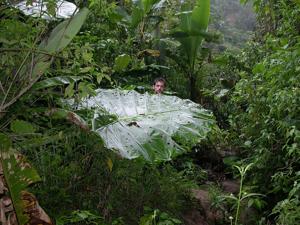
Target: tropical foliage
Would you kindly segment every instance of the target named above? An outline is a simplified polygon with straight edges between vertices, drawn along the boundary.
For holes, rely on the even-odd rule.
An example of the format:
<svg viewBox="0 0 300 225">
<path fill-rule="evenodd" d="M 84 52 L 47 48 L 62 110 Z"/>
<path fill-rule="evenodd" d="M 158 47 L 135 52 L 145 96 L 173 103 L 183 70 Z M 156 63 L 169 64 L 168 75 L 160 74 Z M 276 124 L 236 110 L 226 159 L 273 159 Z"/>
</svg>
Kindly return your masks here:
<svg viewBox="0 0 300 225">
<path fill-rule="evenodd" d="M 181 47 L 183 51 L 187 58 L 186 62 L 187 66 L 186 71 L 190 84 L 190 96 L 192 100 L 196 100 L 196 76 L 195 71 L 196 65 L 196 61 L 199 51 L 199 49 L 202 44 L 205 37 L 208 38 L 207 30 L 209 21 L 210 11 L 210 0 L 202 1 L 199 0 L 191 11 L 190 6 L 188 3 L 183 4 L 180 15 L 180 22 L 177 28 L 173 32 L 173 36 L 181 43 Z"/>
<path fill-rule="evenodd" d="M 177 1 L 154 0 L 114 1 L 102 0 L 74 1 L 79 10 L 67 19 L 57 17 L 57 7 L 62 1 L 44 0 L 45 6 L 40 16 L 31 17 L 12 6 L 20 1 L 5 1 L 0 2 L 0 224 L 170 224 L 270 224 L 291 225 L 298 224 L 300 207 L 299 194 L 300 186 L 299 157 L 300 53 L 300 4 L 298 0 L 231 0 L 226 1 L 193 0 Z M 152 80 L 161 76 L 167 80 L 164 95 L 152 95 Z M 245 44 L 253 25 L 249 18 L 255 17 L 250 10 L 252 4 L 257 21 L 252 38 Z M 240 4 L 248 4 L 243 11 L 239 11 Z M 27 0 L 28 7 L 35 2 Z M 230 23 L 236 26 L 229 29 Z"/>
</svg>

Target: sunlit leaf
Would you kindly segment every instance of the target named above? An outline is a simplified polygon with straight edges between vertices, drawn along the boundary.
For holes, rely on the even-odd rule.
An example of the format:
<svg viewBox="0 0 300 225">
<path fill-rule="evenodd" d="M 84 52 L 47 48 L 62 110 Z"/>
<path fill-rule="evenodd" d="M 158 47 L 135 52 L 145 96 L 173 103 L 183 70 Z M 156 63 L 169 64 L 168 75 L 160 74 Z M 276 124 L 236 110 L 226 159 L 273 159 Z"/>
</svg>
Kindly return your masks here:
<svg viewBox="0 0 300 225">
<path fill-rule="evenodd" d="M 198 0 L 195 7 L 194 8 L 191 15 L 192 29 L 196 31 L 206 31 L 206 28 L 207 30 L 210 14 L 210 0 Z"/>
<path fill-rule="evenodd" d="M 111 172 L 113 167 L 113 163 L 111 159 L 112 158 L 108 158 L 107 160 L 107 164 L 110 172 Z"/>
<path fill-rule="evenodd" d="M 121 71 L 126 68 L 129 64 L 131 60 L 130 56 L 126 54 L 121 54 L 123 55 L 119 55 L 115 60 L 115 64 L 114 69 L 117 71 Z"/>
<path fill-rule="evenodd" d="M 263 73 L 261 72 L 265 71 L 265 67 L 263 63 L 258 63 L 260 64 L 256 64 L 253 69 L 252 72 L 255 73 Z"/>
<path fill-rule="evenodd" d="M 66 87 L 64 95 L 66 97 L 72 97 L 74 94 L 75 93 L 74 88 L 75 83 L 72 82 Z"/>
<path fill-rule="evenodd" d="M 267 197 L 265 195 L 257 193 L 250 193 L 246 195 L 245 195 L 241 198 L 241 202 L 242 201 L 247 198 L 254 197 Z"/>
<path fill-rule="evenodd" d="M 161 0 L 141 0 L 142 6 L 143 9 L 145 13 L 149 13 L 149 12 L 152 8 L 154 5 L 155 4 Z"/>
<path fill-rule="evenodd" d="M 124 157 L 129 159 L 136 158 L 141 156 L 148 160 L 153 161 L 169 160 L 174 156 L 187 151 L 196 144 L 206 137 L 207 134 L 215 123 L 214 119 L 211 113 L 205 110 L 199 105 L 189 100 L 184 100 L 174 96 L 141 94 L 134 91 L 124 91 L 116 89 L 112 90 L 98 90 L 97 95 L 86 100 L 81 103 L 82 107 L 95 110 L 94 129 L 103 139 L 107 147 L 115 150 Z M 97 124 L 97 117 L 100 118 L 108 113 L 112 115 L 116 118 L 106 125 Z"/>
<path fill-rule="evenodd" d="M 78 86 L 79 93 L 79 97 L 82 98 L 84 98 L 90 95 L 95 95 L 94 86 L 92 83 L 84 82 L 80 82 Z"/>
<path fill-rule="evenodd" d="M 80 68 L 80 73 L 87 73 L 93 70 L 93 67 L 91 67 L 87 66 L 89 67 Z"/>
</svg>

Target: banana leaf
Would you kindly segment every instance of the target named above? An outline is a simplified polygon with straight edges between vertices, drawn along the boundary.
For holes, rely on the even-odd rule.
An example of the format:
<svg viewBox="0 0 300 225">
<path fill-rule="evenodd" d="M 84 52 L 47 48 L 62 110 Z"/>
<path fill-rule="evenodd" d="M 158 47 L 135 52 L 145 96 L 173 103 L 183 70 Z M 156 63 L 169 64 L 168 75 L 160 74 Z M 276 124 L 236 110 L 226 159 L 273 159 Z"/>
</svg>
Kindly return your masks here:
<svg viewBox="0 0 300 225">
<path fill-rule="evenodd" d="M 9 193 L 13 203 L 13 206 L 15 210 L 18 222 L 21 225 L 28 224 L 28 222 L 31 218 L 30 212 L 30 207 L 33 208 L 33 206 L 25 205 L 24 198 L 27 193 L 25 190 L 30 185 L 41 180 L 37 172 L 26 160 L 24 156 L 11 147 L 11 140 L 5 135 L 0 133 L 0 167 L 2 167 L 5 180 L 8 187 Z"/>
<path fill-rule="evenodd" d="M 185 35 L 175 36 L 175 37 L 181 44 L 184 51 L 188 58 L 190 67 L 193 68 L 198 50 L 207 34 L 207 29 L 209 20 L 210 12 L 210 0 L 197 0 L 194 8 L 190 11 L 190 5 L 186 3 L 182 5 L 182 12 L 179 14 L 180 18 L 180 25 L 171 33 L 181 33 L 181 34 L 185 33 Z"/>
<path fill-rule="evenodd" d="M 163 4 L 164 4 L 165 0 L 136 0 L 135 2 L 134 0 L 134 5 L 133 7 L 132 14 L 129 16 L 125 10 L 121 8 L 117 8 L 116 12 L 122 17 L 123 17 L 123 20 L 129 23 L 131 28 L 136 28 L 148 14 L 153 10 L 162 8 Z"/>
<path fill-rule="evenodd" d="M 52 31 L 48 39 L 43 40 L 40 45 L 39 47 L 40 49 L 45 51 L 48 53 L 57 53 L 68 45 L 78 32 L 83 24 L 89 13 L 89 10 L 86 8 L 82 8 L 75 16 L 58 24 Z"/>
<path fill-rule="evenodd" d="M 189 150 L 203 139 L 215 124 L 214 116 L 199 105 L 189 100 L 184 100 L 175 96 L 142 94 L 135 91 L 128 91 L 116 89 L 105 90 L 101 89 L 96 91 L 97 95 L 81 102 L 81 108 L 94 110 L 93 130 L 101 136 L 105 143 L 106 147 L 115 151 L 123 157 L 130 159 L 142 157 L 149 161 L 162 161 L 169 160 L 173 157 Z M 107 118 L 106 124 L 101 123 L 103 118 Z"/>
</svg>

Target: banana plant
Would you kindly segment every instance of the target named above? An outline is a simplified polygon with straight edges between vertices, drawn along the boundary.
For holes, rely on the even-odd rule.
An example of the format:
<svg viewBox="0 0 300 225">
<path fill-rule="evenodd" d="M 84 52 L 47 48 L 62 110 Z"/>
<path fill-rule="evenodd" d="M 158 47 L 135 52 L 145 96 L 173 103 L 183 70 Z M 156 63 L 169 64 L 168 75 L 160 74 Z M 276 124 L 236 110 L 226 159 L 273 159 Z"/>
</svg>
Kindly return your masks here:
<svg viewBox="0 0 300 225">
<path fill-rule="evenodd" d="M 89 12 L 88 8 L 83 8 L 73 17 L 58 24 L 51 32 L 49 37 L 42 40 L 40 44 L 35 48 L 28 52 L 23 61 L 12 73 L 7 76 L 3 76 L 3 79 L 0 78 L 0 119 L 4 114 L 8 107 L 12 105 L 32 87 L 41 77 L 44 73 L 50 66 L 52 61 L 56 54 L 68 45 L 75 36 L 80 29 L 84 22 Z"/>
<path fill-rule="evenodd" d="M 37 171 L 28 163 L 23 155 L 15 148 L 8 134 L 0 133 L 0 223 L 4 225 L 13 224 L 19 225 L 32 224 L 40 224 L 51 225 L 53 224 L 50 219 L 40 207 L 34 196 L 25 190 L 28 186 L 36 182 L 40 181 Z M 40 44 L 34 46 L 28 52 L 19 66 L 5 76 L 0 77 L 0 118 L 6 113 L 8 108 L 14 105 L 16 101 L 32 88 L 32 87 L 41 77 L 51 64 L 52 60 L 58 52 L 68 45 L 80 29 L 88 14 L 88 9 L 84 8 L 73 17 L 60 23 L 53 29 L 48 38 L 42 40 Z M 32 133 L 35 129 L 24 121 L 17 121 L 12 125 L 11 123 L 12 135 L 25 133 Z M 69 81 L 65 79 L 61 80 L 55 82 L 63 83 Z M 50 85 L 46 83 L 45 86 Z M 39 38 L 35 41 L 38 42 Z"/>
<path fill-rule="evenodd" d="M 194 100 L 196 99 L 196 83 L 195 64 L 197 57 L 199 53 L 199 49 L 201 46 L 204 40 L 210 36 L 207 32 L 210 14 L 210 0 L 197 0 L 196 4 L 192 10 L 191 10 L 189 5 L 185 3 L 182 6 L 182 11 L 179 13 L 180 19 L 179 25 L 172 31 L 171 36 L 181 43 L 182 52 L 183 51 L 187 58 L 187 75 L 189 79 L 190 83 L 190 87 L 191 99 Z"/>
<path fill-rule="evenodd" d="M 124 158 L 132 159 L 140 157 L 152 162 L 169 160 L 178 155 L 188 151 L 195 145 L 205 138 L 215 123 L 213 115 L 199 105 L 189 100 L 181 99 L 175 96 L 142 94 L 135 91 L 128 91 L 117 89 L 103 90 L 105 89 L 99 89 L 96 96 L 91 97 L 81 102 L 80 107 L 86 109 L 94 111 L 94 116 L 92 124 L 93 130 L 101 136 L 104 141 L 107 148 L 115 151 Z"/>
<path fill-rule="evenodd" d="M 41 180 L 37 172 L 27 161 L 24 156 L 12 147 L 12 142 L 9 137 L 4 134 L 0 133 L 0 195 L 1 199 L 0 206 L 1 216 L 0 221 L 2 225 L 14 224 L 18 225 L 31 224 L 37 224 L 33 221 L 38 221 L 46 225 L 51 225 L 53 224 L 48 216 L 38 204 L 36 198 L 30 193 L 25 190 L 28 186 Z"/>
<path fill-rule="evenodd" d="M 123 21 L 125 21 L 129 26 L 132 30 L 134 30 L 138 29 L 141 40 L 142 41 L 144 41 L 145 35 L 145 33 L 150 24 L 150 18 L 152 22 L 153 20 L 156 26 L 162 21 L 161 17 L 154 14 L 154 11 L 160 9 L 163 5 L 166 0 L 136 0 L 132 2 L 134 3 L 131 15 L 128 15 L 127 13 L 124 9 L 118 8 L 118 13 L 123 17 Z"/>
<path fill-rule="evenodd" d="M 135 0 L 135 5 L 132 12 L 131 21 L 131 26 L 134 27 L 135 27 L 144 20 L 146 16 L 148 16 L 150 12 L 156 8 L 156 6 L 160 4 L 160 5 L 165 1 L 163 0 L 137 0 L 136 2 Z"/>
</svg>

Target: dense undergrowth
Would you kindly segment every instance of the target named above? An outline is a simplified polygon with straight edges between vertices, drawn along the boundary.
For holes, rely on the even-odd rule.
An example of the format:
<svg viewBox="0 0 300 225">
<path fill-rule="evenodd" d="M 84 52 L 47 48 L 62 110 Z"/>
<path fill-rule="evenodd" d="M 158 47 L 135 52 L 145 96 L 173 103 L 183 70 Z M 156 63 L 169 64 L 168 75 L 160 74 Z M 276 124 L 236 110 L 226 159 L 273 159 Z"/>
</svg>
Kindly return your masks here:
<svg viewBox="0 0 300 225">
<path fill-rule="evenodd" d="M 240 149 L 241 162 L 245 164 L 254 163 L 250 175 L 249 184 L 253 191 L 265 194 L 263 214 L 265 218 L 260 221 L 264 224 L 269 220 L 276 220 L 278 224 L 296 224 L 299 219 L 299 200 L 298 196 L 299 190 L 299 164 L 298 160 L 299 150 L 299 77 L 299 3 L 295 1 L 278 1 L 272 2 L 255 1 L 259 24 L 256 39 L 250 43 L 248 47 L 244 49 L 239 60 L 231 68 L 239 74 L 239 78 L 231 90 L 230 99 L 217 110 L 223 115 L 225 109 L 230 126 L 228 130 L 234 138 L 230 142 Z M 295 16 L 296 20 L 291 17 Z"/>
<path fill-rule="evenodd" d="M 208 185 L 213 203 L 211 209 L 216 208 L 223 212 L 219 224 L 266 224 L 295 225 L 300 219 L 300 173 L 299 169 L 300 143 L 299 107 L 300 103 L 300 3 L 296 0 L 252 0 L 257 18 L 257 24 L 254 36 L 242 49 L 237 50 L 235 45 L 242 47 L 239 40 L 244 38 L 245 33 L 229 44 L 220 44 L 220 32 L 228 32 L 223 25 L 228 19 L 218 25 L 216 5 L 213 5 L 213 26 L 214 33 L 198 33 L 193 30 L 183 29 L 185 20 L 181 20 L 181 1 L 175 1 L 171 4 L 165 1 L 153 7 L 158 1 L 135 1 L 142 4 L 135 4 L 130 1 L 94 1 L 78 1 L 79 6 L 88 6 L 90 14 L 78 33 L 67 47 L 56 52 L 43 52 L 39 45 L 60 22 L 26 16 L 8 6 L 8 0 L 0 4 L 0 49 L 1 53 L 0 70 L 0 132 L 1 164 L 5 164 L 7 148 L 23 154 L 40 175 L 41 181 L 29 190 L 37 196 L 40 204 L 57 224 L 179 224 L 185 221 L 186 212 L 193 210 L 203 211 L 190 192 L 204 185 Z M 169 162 L 149 163 L 141 159 L 127 160 L 106 149 L 100 137 L 90 130 L 91 121 L 84 122 L 76 114 L 65 107 L 63 98 L 72 98 L 77 102 L 88 96 L 94 96 L 96 88 L 113 88 L 118 87 L 129 90 L 134 89 L 142 93 L 151 90 L 151 81 L 162 74 L 167 80 L 167 94 L 174 94 L 185 98 L 189 97 L 214 112 L 219 128 L 212 129 L 207 138 L 187 153 Z M 242 174 L 243 186 L 237 196 L 224 196 L 219 184 L 224 179 L 240 179 Z M 184 42 L 186 35 L 198 44 L 196 49 Z M 36 66 L 45 72 L 33 80 Z M 39 54 L 46 54 L 51 65 L 37 64 L 46 59 Z M 253 220 L 242 220 L 242 216 L 249 212 Z M 237 1 L 230 1 L 226 7 L 232 6 L 237 7 Z M 196 1 L 190 0 L 188 6 L 193 6 Z M 187 49 L 196 50 L 192 56 Z M 109 121 L 110 117 L 103 117 L 103 121 Z M 199 34 L 201 39 L 192 39 Z M 227 46 L 231 51 L 222 51 Z"/>
<path fill-rule="evenodd" d="M 64 130 L 68 135 L 63 135 L 61 139 L 56 142 L 48 143 L 47 146 L 38 148 L 26 153 L 33 164 L 40 174 L 44 174 L 48 176 L 42 176 L 43 181 L 33 191 L 36 193 L 41 205 L 49 205 L 48 211 L 51 216 L 58 219 L 78 209 L 87 210 L 95 215 L 100 215 L 107 223 L 111 223 L 118 218 L 128 224 L 137 224 L 139 220 L 144 214 L 144 207 L 148 207 L 151 209 L 159 209 L 164 212 L 166 211 L 171 215 L 178 218 L 191 203 L 189 203 L 190 196 L 187 190 L 195 186 L 192 182 L 188 180 L 185 176 L 179 173 L 170 165 L 151 165 L 139 160 L 128 160 L 117 157 L 102 146 L 97 138 L 91 139 L 91 134 L 83 133 L 77 130 L 73 126 L 73 130 Z M 91 140 L 87 144 L 87 139 Z M 68 220 L 66 224 L 71 223 Z"/>
</svg>

